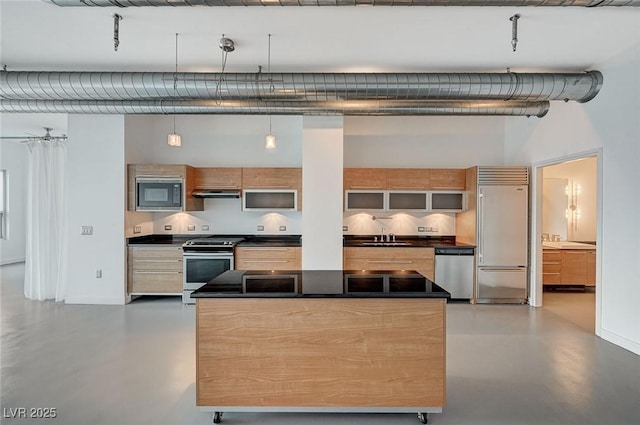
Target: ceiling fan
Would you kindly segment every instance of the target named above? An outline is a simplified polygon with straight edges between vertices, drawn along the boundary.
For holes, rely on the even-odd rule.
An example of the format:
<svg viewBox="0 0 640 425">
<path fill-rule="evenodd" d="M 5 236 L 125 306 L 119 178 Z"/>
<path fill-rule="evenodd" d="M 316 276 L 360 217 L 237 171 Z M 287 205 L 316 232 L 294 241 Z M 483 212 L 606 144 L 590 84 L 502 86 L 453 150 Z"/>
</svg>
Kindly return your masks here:
<svg viewBox="0 0 640 425">
<path fill-rule="evenodd" d="M 0 136 L 0 139 L 7 140 L 17 140 L 23 143 L 33 141 L 65 141 L 68 139 L 67 135 L 54 136 L 50 134 L 52 128 L 48 127 L 43 127 L 45 130 L 45 136 L 38 136 L 34 135 L 28 136 Z"/>
</svg>

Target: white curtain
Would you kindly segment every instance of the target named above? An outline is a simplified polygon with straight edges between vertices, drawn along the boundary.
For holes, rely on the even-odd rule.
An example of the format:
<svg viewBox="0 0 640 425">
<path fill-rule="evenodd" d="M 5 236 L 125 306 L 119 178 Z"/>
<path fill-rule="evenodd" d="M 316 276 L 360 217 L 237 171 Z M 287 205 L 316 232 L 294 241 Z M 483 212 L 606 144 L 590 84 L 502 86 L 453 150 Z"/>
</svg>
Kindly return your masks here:
<svg viewBox="0 0 640 425">
<path fill-rule="evenodd" d="M 64 174 L 66 150 L 64 141 L 34 141 L 27 144 L 29 151 L 27 193 L 27 232 L 24 292 L 26 298 L 37 300 L 54 299 L 59 302 L 64 300 L 66 285 L 64 277 L 64 257 L 66 253 L 64 242 L 65 229 L 64 192 Z"/>
</svg>

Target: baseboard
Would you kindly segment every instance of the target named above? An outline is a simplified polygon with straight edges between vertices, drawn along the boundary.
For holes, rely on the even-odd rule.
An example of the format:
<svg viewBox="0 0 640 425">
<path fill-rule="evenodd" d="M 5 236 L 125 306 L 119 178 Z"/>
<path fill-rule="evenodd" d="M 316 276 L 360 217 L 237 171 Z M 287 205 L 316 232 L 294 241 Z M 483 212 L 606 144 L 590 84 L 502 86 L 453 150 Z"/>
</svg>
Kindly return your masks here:
<svg viewBox="0 0 640 425">
<path fill-rule="evenodd" d="M 126 300 L 122 297 L 67 297 L 64 301 L 65 304 L 74 304 L 97 305 L 124 305 Z"/>
<path fill-rule="evenodd" d="M 26 259 L 23 257 L 19 258 L 14 258 L 4 259 L 1 261 L 0 262 L 0 266 L 18 263 L 22 263 L 25 262 Z"/>
<path fill-rule="evenodd" d="M 601 332 L 600 336 L 604 339 L 629 351 L 633 352 L 635 354 L 640 355 L 640 343 L 634 341 L 610 331 L 608 331 L 603 328 Z"/>
</svg>

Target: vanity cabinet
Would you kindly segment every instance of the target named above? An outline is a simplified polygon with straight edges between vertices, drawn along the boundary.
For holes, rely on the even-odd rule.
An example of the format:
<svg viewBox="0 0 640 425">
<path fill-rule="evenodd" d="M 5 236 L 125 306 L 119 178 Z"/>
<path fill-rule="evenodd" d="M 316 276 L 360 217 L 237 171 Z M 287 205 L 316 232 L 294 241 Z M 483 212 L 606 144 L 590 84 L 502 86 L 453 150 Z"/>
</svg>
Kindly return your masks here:
<svg viewBox="0 0 640 425">
<path fill-rule="evenodd" d="M 343 249 L 343 270 L 415 270 L 433 281 L 434 279 L 434 248 L 410 248 L 388 247 L 347 247 Z"/>
<path fill-rule="evenodd" d="M 128 247 L 128 292 L 132 295 L 167 294 L 181 295 L 183 290 L 183 252 L 181 246 L 167 246 L 157 247 Z"/>
<path fill-rule="evenodd" d="M 543 284 L 550 285 L 595 285 L 596 281 L 595 274 L 595 265 L 596 249 L 543 249 Z"/>
<path fill-rule="evenodd" d="M 235 248 L 235 269 L 240 270 L 301 270 L 301 247 L 273 247 L 269 246 L 263 247 L 242 247 L 240 246 Z"/>
</svg>

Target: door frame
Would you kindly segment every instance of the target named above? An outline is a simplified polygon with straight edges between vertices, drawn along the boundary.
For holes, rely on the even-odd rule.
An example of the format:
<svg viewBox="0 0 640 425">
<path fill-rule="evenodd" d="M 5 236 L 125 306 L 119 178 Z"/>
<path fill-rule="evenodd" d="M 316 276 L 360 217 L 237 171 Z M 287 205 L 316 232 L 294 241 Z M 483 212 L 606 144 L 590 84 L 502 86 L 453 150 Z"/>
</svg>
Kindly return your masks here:
<svg viewBox="0 0 640 425">
<path fill-rule="evenodd" d="M 596 266 L 595 335 L 601 336 L 601 302 L 602 286 L 601 273 L 602 243 L 602 218 L 603 214 L 602 193 L 602 160 L 603 152 L 602 147 L 538 162 L 532 163 L 531 190 L 531 225 L 530 264 L 532 264 L 530 275 L 530 282 L 529 305 L 536 307 L 543 307 L 542 260 L 542 210 L 543 188 L 543 168 L 549 166 L 590 157 L 596 157 L 597 161 L 596 232 Z"/>
</svg>

